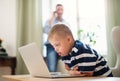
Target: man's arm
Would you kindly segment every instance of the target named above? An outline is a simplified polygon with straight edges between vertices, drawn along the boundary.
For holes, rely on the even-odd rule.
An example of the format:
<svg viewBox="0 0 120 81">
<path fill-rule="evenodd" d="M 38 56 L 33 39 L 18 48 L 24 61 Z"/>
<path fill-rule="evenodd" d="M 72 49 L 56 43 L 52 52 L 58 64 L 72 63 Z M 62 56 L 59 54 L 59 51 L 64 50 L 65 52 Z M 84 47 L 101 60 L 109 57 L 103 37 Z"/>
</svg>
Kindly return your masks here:
<svg viewBox="0 0 120 81">
<path fill-rule="evenodd" d="M 47 34 L 51 31 L 50 30 L 54 23 L 54 21 L 57 15 L 55 11 L 54 11 L 51 18 L 46 22 L 44 27 L 43 32 Z"/>
<path fill-rule="evenodd" d="M 54 21 L 57 16 L 57 14 L 55 10 L 52 14 L 52 16 L 49 21 L 49 25 L 52 26 L 54 23 Z"/>
</svg>

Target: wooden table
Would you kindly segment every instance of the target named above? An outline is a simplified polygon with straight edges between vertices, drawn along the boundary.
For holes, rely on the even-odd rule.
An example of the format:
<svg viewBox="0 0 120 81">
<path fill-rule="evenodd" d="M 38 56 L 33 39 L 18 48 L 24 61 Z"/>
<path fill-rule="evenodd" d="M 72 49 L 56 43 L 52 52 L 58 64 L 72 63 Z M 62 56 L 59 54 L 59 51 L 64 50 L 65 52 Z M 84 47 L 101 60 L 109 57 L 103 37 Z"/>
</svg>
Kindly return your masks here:
<svg viewBox="0 0 120 81">
<path fill-rule="evenodd" d="M 79 77 L 75 78 L 56 78 L 52 79 L 48 78 L 36 78 L 29 75 L 3 75 L 2 77 L 8 81 L 120 81 L 120 77 L 80 77 L 78 78 Z"/>
<path fill-rule="evenodd" d="M 16 62 L 16 57 L 4 56 L 1 57 L 0 55 L 0 67 L 6 67 L 7 66 L 11 68 L 11 74 L 14 75 L 15 74 Z"/>
</svg>

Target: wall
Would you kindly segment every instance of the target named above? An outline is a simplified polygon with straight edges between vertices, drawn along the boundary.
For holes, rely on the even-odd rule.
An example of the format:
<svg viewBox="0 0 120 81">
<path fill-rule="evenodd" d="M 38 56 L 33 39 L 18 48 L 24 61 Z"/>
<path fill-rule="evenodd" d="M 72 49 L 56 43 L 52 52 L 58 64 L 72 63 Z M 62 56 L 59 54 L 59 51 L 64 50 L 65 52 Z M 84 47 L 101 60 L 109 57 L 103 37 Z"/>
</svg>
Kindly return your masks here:
<svg viewBox="0 0 120 81">
<path fill-rule="evenodd" d="M 3 40 L 3 46 L 6 50 L 10 57 L 11 56 L 16 56 L 16 0 L 0 0 L 0 38 L 4 39 Z"/>
</svg>

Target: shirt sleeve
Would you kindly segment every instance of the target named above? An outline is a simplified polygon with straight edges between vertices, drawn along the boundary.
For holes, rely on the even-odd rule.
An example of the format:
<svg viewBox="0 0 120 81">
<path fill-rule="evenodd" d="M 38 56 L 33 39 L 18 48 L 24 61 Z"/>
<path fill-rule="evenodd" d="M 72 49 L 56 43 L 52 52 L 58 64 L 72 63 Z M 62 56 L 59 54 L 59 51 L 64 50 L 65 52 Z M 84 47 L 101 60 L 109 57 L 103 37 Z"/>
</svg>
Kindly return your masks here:
<svg viewBox="0 0 120 81">
<path fill-rule="evenodd" d="M 95 55 L 93 50 L 87 45 L 83 44 L 83 46 L 81 46 L 81 51 L 83 52 L 79 52 L 79 58 L 77 59 L 78 61 L 78 65 L 79 71 L 94 71 L 95 69 L 97 59 L 96 55 Z"/>
</svg>

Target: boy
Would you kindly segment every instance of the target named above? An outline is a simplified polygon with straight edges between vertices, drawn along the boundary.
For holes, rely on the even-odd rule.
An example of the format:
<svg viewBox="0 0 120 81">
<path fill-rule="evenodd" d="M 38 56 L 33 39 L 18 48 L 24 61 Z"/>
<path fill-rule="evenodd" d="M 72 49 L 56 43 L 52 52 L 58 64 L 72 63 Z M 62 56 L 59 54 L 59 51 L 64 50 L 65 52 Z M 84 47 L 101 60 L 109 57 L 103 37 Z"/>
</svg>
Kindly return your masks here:
<svg viewBox="0 0 120 81">
<path fill-rule="evenodd" d="M 99 55 L 98 54 L 95 50 L 91 48 L 87 45 L 86 45 L 81 42 L 77 40 L 75 41 L 74 39 L 71 31 L 66 25 L 62 24 L 57 24 L 55 25 L 54 25 L 50 32 L 48 36 L 48 39 L 51 44 L 59 55 L 61 56 L 62 60 L 65 64 L 66 69 L 68 70 L 69 74 L 73 75 L 88 76 L 104 76 L 111 77 L 113 76 L 111 71 L 108 66 L 107 63 L 103 57 Z"/>
</svg>

